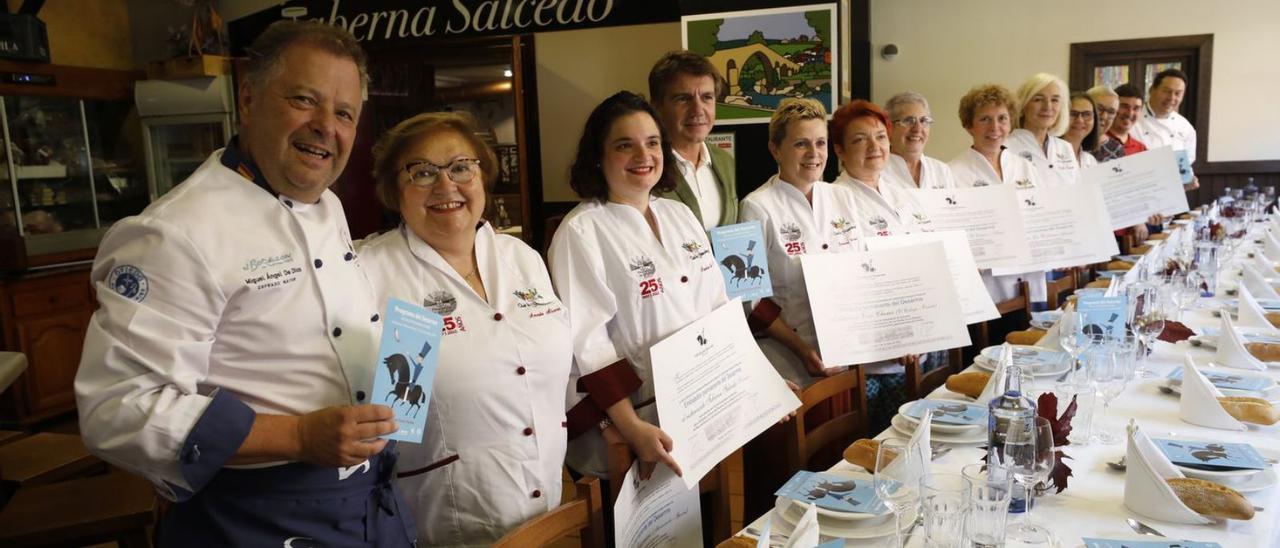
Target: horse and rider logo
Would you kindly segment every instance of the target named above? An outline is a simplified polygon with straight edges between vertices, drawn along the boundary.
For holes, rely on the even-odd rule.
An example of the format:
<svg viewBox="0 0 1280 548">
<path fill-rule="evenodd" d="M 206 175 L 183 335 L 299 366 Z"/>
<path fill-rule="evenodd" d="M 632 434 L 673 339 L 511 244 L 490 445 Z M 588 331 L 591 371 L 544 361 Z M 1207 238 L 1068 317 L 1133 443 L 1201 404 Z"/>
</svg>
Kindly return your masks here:
<svg viewBox="0 0 1280 548">
<path fill-rule="evenodd" d="M 759 284 L 766 272 L 762 266 L 753 264 L 754 260 L 754 248 L 756 244 L 756 240 L 749 240 L 744 253 L 740 254 L 730 254 L 724 257 L 720 263 L 730 274 L 730 283 L 736 286 L 745 281 L 754 285 Z"/>
<path fill-rule="evenodd" d="M 951 195 L 946 195 L 944 198 L 946 205 L 951 205 L 953 206 L 958 205 L 957 196 L 953 194 Z M 974 186 L 986 186 L 984 185 L 978 185 L 976 181 Z"/>
<path fill-rule="evenodd" d="M 426 395 L 422 386 L 418 383 L 418 379 L 423 369 L 423 361 L 432 349 L 430 342 L 424 342 L 423 348 L 416 357 L 410 357 L 400 353 L 392 354 L 384 358 L 383 362 L 391 381 L 393 388 L 384 398 L 384 402 L 390 400 L 393 409 L 400 404 L 407 404 L 414 418 L 426 399 Z"/>
</svg>

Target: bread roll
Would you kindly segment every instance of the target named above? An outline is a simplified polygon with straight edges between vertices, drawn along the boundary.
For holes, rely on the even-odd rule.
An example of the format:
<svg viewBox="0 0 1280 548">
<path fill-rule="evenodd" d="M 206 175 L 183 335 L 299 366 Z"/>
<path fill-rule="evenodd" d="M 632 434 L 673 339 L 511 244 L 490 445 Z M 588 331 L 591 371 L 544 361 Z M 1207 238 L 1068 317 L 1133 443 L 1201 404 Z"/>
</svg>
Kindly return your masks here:
<svg viewBox="0 0 1280 548">
<path fill-rule="evenodd" d="M 1245 346 L 1249 353 L 1256 358 L 1265 362 L 1269 362 L 1280 361 L 1280 344 L 1268 343 L 1256 343 L 1246 343 Z M 1272 318 L 1268 317 L 1269 321 Z"/>
<path fill-rule="evenodd" d="M 880 444 L 879 440 L 869 439 L 859 439 L 845 449 L 843 455 L 844 459 L 848 462 L 862 467 L 868 471 L 874 471 L 878 449 Z M 892 462 L 893 458 L 896 458 L 896 453 L 890 453 L 889 461 L 885 463 Z"/>
<path fill-rule="evenodd" d="M 1018 345 L 1035 345 L 1047 332 L 1039 329 L 1029 329 L 1020 331 L 1013 331 L 1006 334 L 1005 341 L 1011 344 Z"/>
<path fill-rule="evenodd" d="M 1264 314 L 1267 320 L 1275 327 L 1280 327 L 1280 312 L 1265 312 Z"/>
<path fill-rule="evenodd" d="M 952 375 L 947 378 L 945 385 L 947 389 L 971 397 L 975 398 L 980 395 L 985 388 L 990 379 L 991 374 L 987 372 L 977 371 L 972 371 Z"/>
<path fill-rule="evenodd" d="M 1274 408 L 1270 402 L 1262 398 L 1234 396 L 1232 397 L 1222 397 L 1218 399 L 1223 408 L 1236 419 L 1242 422 L 1265 425 L 1270 425 L 1280 422 L 1280 413 Z"/>
<path fill-rule="evenodd" d="M 1148 240 L 1158 241 L 1165 240 L 1169 237 L 1169 233 L 1160 232 L 1162 233 L 1149 234 Z"/>
<path fill-rule="evenodd" d="M 1106 270 L 1122 270 L 1126 271 L 1132 269 L 1135 264 L 1127 261 L 1118 260 L 1114 260 L 1107 263 L 1106 266 Z"/>
<path fill-rule="evenodd" d="M 1190 478 L 1175 478 L 1166 480 L 1180 500 L 1191 509 L 1202 515 L 1209 517 L 1242 520 L 1252 519 L 1254 512 L 1252 504 L 1234 489 L 1209 481 Z"/>
</svg>

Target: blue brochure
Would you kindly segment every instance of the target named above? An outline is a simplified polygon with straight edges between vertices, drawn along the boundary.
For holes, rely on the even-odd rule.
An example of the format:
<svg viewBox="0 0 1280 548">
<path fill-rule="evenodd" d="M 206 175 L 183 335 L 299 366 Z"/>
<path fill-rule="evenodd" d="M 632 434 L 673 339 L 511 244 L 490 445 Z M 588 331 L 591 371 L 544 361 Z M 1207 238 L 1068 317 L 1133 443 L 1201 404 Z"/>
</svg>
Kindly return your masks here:
<svg viewBox="0 0 1280 548">
<path fill-rule="evenodd" d="M 383 317 L 385 321 L 380 343 L 373 387 L 373 403 L 388 405 L 394 410 L 399 430 L 387 436 L 388 439 L 418 443 L 422 443 L 434 378 L 437 367 L 443 322 L 439 315 L 420 306 L 393 298 L 388 301 Z"/>
<path fill-rule="evenodd" d="M 709 233 L 715 259 L 720 266 L 720 271 L 724 277 L 728 298 L 740 297 L 745 301 L 764 298 L 773 295 L 771 281 L 768 270 L 768 262 L 763 248 L 764 242 L 761 222 L 757 220 L 738 224 L 722 226 L 711 229 Z"/>
<path fill-rule="evenodd" d="M 932 409 L 933 413 L 932 421 L 942 424 L 959 425 L 985 425 L 988 421 L 988 410 L 986 406 L 968 404 L 963 402 L 943 400 L 918 400 L 904 413 L 907 416 L 921 420 L 927 410 Z"/>
<path fill-rule="evenodd" d="M 1249 444 L 1165 439 L 1151 439 L 1173 464 L 1208 470 L 1264 470 L 1270 467 L 1265 458 L 1260 455 L 1254 447 Z"/>
<path fill-rule="evenodd" d="M 1269 379 L 1264 377 L 1237 374 L 1219 371 L 1211 371 L 1201 370 L 1200 372 L 1216 387 L 1220 389 L 1229 389 L 1247 391 L 1264 391 L 1274 383 Z M 1175 368 L 1166 378 L 1181 382 L 1183 377 L 1183 368 Z"/>
<path fill-rule="evenodd" d="M 1257 342 L 1280 343 L 1280 336 L 1243 332 L 1242 335 L 1247 342 Z M 1215 327 L 1204 327 L 1198 329 L 1199 334 L 1206 337 L 1218 338 L 1220 334 L 1219 328 Z"/>
<path fill-rule="evenodd" d="M 1100 334 L 1108 336 L 1119 336 L 1124 334 L 1127 317 L 1127 297 L 1121 296 L 1107 297 L 1103 295 L 1091 294 L 1078 297 L 1077 308 L 1084 318 L 1082 331 L 1087 335 Z"/>
<path fill-rule="evenodd" d="M 1183 184 L 1188 184 L 1193 180 L 1194 176 L 1193 170 L 1186 150 L 1173 150 L 1177 163 L 1177 168 Z"/>
<path fill-rule="evenodd" d="M 1255 298 L 1260 307 L 1267 311 L 1280 311 L 1280 300 L 1261 298 Z M 1233 298 L 1231 299 L 1224 299 L 1223 304 L 1233 310 L 1238 310 L 1238 301 Z"/>
<path fill-rule="evenodd" d="M 775 495 L 806 503 L 814 504 L 819 507 L 835 511 L 878 515 L 885 514 L 888 510 L 876 495 L 873 482 L 869 479 L 857 479 L 833 474 L 805 471 L 799 471 L 780 488 L 776 491 Z"/>
<path fill-rule="evenodd" d="M 1117 540 L 1086 537 L 1082 539 L 1086 548 L 1173 548 L 1177 547 L 1186 548 L 1221 548 L 1220 544 L 1212 542 L 1199 542 L 1183 540 L 1154 541 L 1136 540 Z"/>
</svg>

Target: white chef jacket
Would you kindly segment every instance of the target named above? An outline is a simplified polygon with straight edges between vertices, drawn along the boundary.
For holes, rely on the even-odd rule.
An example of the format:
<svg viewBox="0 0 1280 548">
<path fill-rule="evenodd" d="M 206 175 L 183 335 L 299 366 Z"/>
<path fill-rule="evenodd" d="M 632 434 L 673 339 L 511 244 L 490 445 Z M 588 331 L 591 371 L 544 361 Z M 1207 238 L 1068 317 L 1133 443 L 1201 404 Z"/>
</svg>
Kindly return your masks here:
<svg viewBox="0 0 1280 548">
<path fill-rule="evenodd" d="M 1009 136 L 1007 140 L 1008 149 L 1029 162 L 1035 167 L 1040 183 L 1051 185 L 1072 184 L 1078 180 L 1080 168 L 1072 145 L 1059 137 L 1049 136 L 1046 142 L 1047 151 L 1041 147 L 1034 134 L 1027 129 L 1016 129 Z"/>
<path fill-rule="evenodd" d="M 239 447 L 252 424 L 254 412 L 298 416 L 329 406 L 369 401 L 375 355 L 374 323 L 379 321 L 373 293 L 353 251 L 342 206 L 336 196 L 327 190 L 314 205 L 272 194 L 264 181 L 250 182 L 252 168 L 241 166 L 243 175 L 221 163 L 224 150 L 218 150 L 181 184 L 137 215 L 117 222 L 103 239 L 91 274 L 100 305 L 88 325 L 83 353 L 75 384 L 82 434 L 87 446 L 104 460 L 150 479 L 165 496 L 182 501 L 206 484 Z"/>
<path fill-rule="evenodd" d="M 363 243 L 358 250 L 381 303 L 393 297 L 422 305 L 449 319 L 441 342 L 423 444 L 399 444 L 399 472 L 411 471 L 458 456 L 458 460 L 431 471 L 398 480 L 409 502 L 414 506 L 420 545 L 489 545 L 520 524 L 560 505 L 561 471 L 566 449 L 565 394 L 572 361 L 569 315 L 554 292 L 545 265 L 537 253 L 515 237 L 496 234 L 487 222 L 476 231 L 475 256 L 488 299 L 484 301 L 434 249 L 404 226 Z"/>
<path fill-rule="evenodd" d="M 649 404 L 654 396 L 649 347 L 729 301 L 704 228 L 686 205 L 670 199 L 653 198 L 649 205 L 662 238 L 659 242 L 642 213 L 630 205 L 586 200 L 568 213 L 555 233 L 549 252 L 550 269 L 558 293 L 569 311 L 574 359 L 568 394 L 568 408 L 590 396 L 577 391 L 578 379 L 597 373 L 625 358 L 643 383 L 630 396 L 640 418 L 658 425 L 656 405 Z M 578 472 L 604 476 L 606 471 L 603 439 L 594 428 L 570 442 L 566 462 Z"/>
<path fill-rule="evenodd" d="M 1006 148 L 1001 151 L 1000 157 L 1003 179 L 1000 178 L 984 156 L 973 148 L 968 148 L 949 163 L 956 181 L 957 187 L 962 188 L 987 186 L 993 184 L 1013 184 L 1020 188 L 1031 188 L 1039 184 L 1039 175 L 1032 164 Z M 1028 281 L 1031 300 L 1037 302 L 1047 301 L 1047 287 L 1043 271 L 1035 271 L 1013 275 L 993 276 L 989 270 L 983 270 L 982 277 L 991 298 L 997 302 L 1010 299 L 1017 295 L 1017 282 L 1024 279 Z"/>
<path fill-rule="evenodd" d="M 770 298 L 780 307 L 782 316 L 799 337 L 820 352 L 801 265 L 801 255 L 860 251 L 864 250 L 855 195 L 849 189 L 819 181 L 813 183 L 811 204 L 800 190 L 775 175 L 745 198 L 740 205 L 740 223 L 755 220 L 761 221 L 774 295 Z M 760 339 L 761 349 L 783 377 L 802 386 L 814 383 L 800 359 L 772 338 Z M 832 366 L 850 364 L 826 364 Z"/>
<path fill-rule="evenodd" d="M 1194 163 L 1196 156 L 1197 135 L 1195 127 L 1182 115 L 1176 111 L 1164 118 L 1157 118 L 1148 106 L 1144 115 L 1136 125 L 1137 135 L 1140 141 L 1146 145 L 1149 150 L 1169 145 L 1174 150 L 1186 150 L 1189 163 Z"/>
<path fill-rule="evenodd" d="M 921 156 L 921 179 L 918 187 L 911 174 L 909 168 L 904 158 L 892 153 L 889 157 L 885 172 L 892 176 L 894 181 L 900 183 L 910 189 L 926 189 L 955 188 L 955 181 L 950 167 L 942 161 L 926 156 Z"/>
<path fill-rule="evenodd" d="M 1090 153 L 1086 151 L 1082 151 L 1077 158 L 1081 171 L 1090 167 L 1096 166 L 1099 163 L 1095 157 Z"/>
<path fill-rule="evenodd" d="M 929 230 L 931 222 L 924 209 L 911 191 L 882 174 L 877 190 L 851 175 L 846 171 L 841 171 L 833 184 L 851 190 L 855 195 L 855 203 L 858 213 L 858 223 L 862 230 L 862 234 L 867 237 L 896 235 Z"/>
<path fill-rule="evenodd" d="M 705 230 L 717 227 L 722 214 L 722 204 L 721 187 L 713 169 L 709 151 L 706 143 L 702 141 L 699 162 L 696 166 L 689 160 L 677 153 L 672 153 L 676 160 L 676 165 L 681 174 L 697 198 L 697 202 Z"/>
</svg>

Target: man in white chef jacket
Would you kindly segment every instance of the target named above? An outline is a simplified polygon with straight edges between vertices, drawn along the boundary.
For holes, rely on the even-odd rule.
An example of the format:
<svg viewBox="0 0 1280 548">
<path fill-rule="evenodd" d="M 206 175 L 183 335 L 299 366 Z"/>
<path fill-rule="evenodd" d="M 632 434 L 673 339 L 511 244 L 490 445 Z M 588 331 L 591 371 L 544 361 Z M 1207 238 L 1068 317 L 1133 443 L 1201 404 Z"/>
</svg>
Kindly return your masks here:
<svg viewBox="0 0 1280 548">
<path fill-rule="evenodd" d="M 390 483 L 396 452 L 381 436 L 397 430 L 391 409 L 370 403 L 379 308 L 353 251 L 341 203 L 328 189 L 343 171 L 353 143 L 367 82 L 364 54 L 352 37 L 340 28 L 290 21 L 273 24 L 253 43 L 246 77 L 240 88 L 240 134 L 206 161 L 189 178 L 137 216 L 118 222 L 103 239 L 91 276 L 100 304 L 89 325 L 75 386 L 84 440 L 91 451 L 113 464 L 148 478 L 172 504 L 156 530 L 160 546 L 410 546 L 416 537 L 410 514 Z"/>
<path fill-rule="evenodd" d="M 1154 77 L 1148 93 L 1145 116 L 1141 117 L 1136 125 L 1135 130 L 1142 142 L 1152 149 L 1169 146 L 1175 151 L 1182 150 L 1186 152 L 1188 164 L 1193 164 L 1196 158 L 1197 133 L 1195 128 L 1178 110 L 1183 100 L 1187 85 L 1187 75 L 1175 67 L 1158 72 Z M 1192 182 L 1183 186 L 1188 191 L 1199 188 L 1198 178 L 1193 178 Z"/>
</svg>

